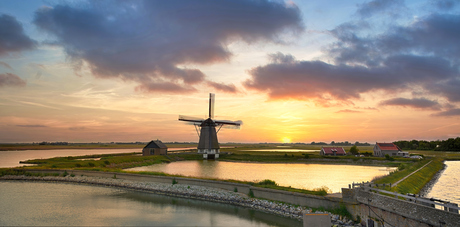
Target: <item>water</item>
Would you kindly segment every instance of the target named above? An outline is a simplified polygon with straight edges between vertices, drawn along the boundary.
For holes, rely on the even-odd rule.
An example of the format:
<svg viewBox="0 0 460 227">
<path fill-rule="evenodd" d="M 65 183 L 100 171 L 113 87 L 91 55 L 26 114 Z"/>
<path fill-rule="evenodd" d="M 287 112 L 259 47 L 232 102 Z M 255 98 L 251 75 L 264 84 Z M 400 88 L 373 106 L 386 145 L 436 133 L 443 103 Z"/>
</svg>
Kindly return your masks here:
<svg viewBox="0 0 460 227">
<path fill-rule="evenodd" d="M 302 223 L 296 220 L 280 217 L 254 210 L 229 205 L 196 200 L 177 198 L 141 192 L 103 187 L 58 183 L 20 182 L 0 181 L 0 226 L 34 226 L 38 225 L 45 226 L 185 226 L 301 226 Z"/>
<path fill-rule="evenodd" d="M 260 181 L 266 179 L 273 180 L 282 186 L 291 186 L 295 188 L 306 189 L 313 189 L 325 186 L 332 190 L 332 192 L 341 192 L 341 187 L 346 187 L 353 182 L 371 181 L 373 177 L 387 175 L 396 168 L 368 166 L 340 165 L 326 164 L 285 164 L 279 163 L 275 164 L 257 163 L 246 163 L 230 162 L 207 160 L 201 160 L 199 161 L 183 161 L 126 169 L 128 171 L 143 171 L 162 172 L 170 174 L 178 174 L 188 176 L 207 178 L 232 179 L 246 181 Z"/>
<path fill-rule="evenodd" d="M 460 205 L 460 175 L 459 177 L 460 169 L 460 161 L 445 161 L 446 169 L 442 172 L 440 177 L 428 193 L 427 197 L 432 197 L 449 201 Z"/>
<path fill-rule="evenodd" d="M 309 153 L 318 152 L 321 150 L 311 150 L 295 149 L 258 149 L 254 150 L 241 150 L 244 151 L 254 151 L 271 152 L 289 152 L 287 153 L 294 152 L 302 152 Z"/>
<path fill-rule="evenodd" d="M 135 153 L 133 152 L 141 153 L 143 148 L 136 148 L 132 149 L 66 149 L 44 150 L 28 150 L 6 151 L 0 151 L 0 168 L 5 168 L 23 166 L 26 164 L 20 164 L 19 161 L 23 161 L 33 159 L 45 159 L 55 157 L 80 156 L 86 155 L 101 154 L 129 153 Z M 187 149 L 191 148 L 170 148 L 169 151 L 175 151 Z"/>
</svg>

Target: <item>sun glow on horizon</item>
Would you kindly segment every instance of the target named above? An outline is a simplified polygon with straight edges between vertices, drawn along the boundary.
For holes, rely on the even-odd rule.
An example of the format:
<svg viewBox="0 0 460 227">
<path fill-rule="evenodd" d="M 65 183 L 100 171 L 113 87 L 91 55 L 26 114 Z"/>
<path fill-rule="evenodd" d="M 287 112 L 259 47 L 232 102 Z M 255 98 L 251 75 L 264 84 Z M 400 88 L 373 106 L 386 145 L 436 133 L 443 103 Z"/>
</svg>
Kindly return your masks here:
<svg viewBox="0 0 460 227">
<path fill-rule="evenodd" d="M 291 141 L 291 138 L 287 137 L 284 137 L 280 140 L 284 143 L 291 143 L 292 139 Z"/>
</svg>

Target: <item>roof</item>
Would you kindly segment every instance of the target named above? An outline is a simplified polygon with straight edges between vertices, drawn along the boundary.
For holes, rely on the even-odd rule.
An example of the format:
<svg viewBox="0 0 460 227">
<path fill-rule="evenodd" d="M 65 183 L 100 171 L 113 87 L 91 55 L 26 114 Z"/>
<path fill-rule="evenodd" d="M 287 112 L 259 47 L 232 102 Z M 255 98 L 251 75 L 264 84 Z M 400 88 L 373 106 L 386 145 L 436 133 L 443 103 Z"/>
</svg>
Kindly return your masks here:
<svg viewBox="0 0 460 227">
<path fill-rule="evenodd" d="M 144 148 L 166 148 L 168 147 L 159 140 L 153 140 L 147 144 Z"/>
<path fill-rule="evenodd" d="M 377 145 L 381 150 L 392 151 L 401 151 L 401 150 L 398 146 L 393 143 L 376 143 L 376 147 Z"/>
<path fill-rule="evenodd" d="M 335 151 L 337 155 L 338 154 L 341 155 L 346 155 L 346 153 L 344 149 L 342 148 L 344 147 L 322 147 L 322 149 L 326 155 L 333 155 Z"/>
</svg>

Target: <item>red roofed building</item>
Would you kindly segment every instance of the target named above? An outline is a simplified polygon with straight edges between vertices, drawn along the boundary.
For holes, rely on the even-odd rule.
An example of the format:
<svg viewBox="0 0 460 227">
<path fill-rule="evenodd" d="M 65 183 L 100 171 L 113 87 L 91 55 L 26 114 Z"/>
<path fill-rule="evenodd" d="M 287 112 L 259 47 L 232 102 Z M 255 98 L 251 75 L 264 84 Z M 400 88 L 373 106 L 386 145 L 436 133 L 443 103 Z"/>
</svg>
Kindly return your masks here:
<svg viewBox="0 0 460 227">
<path fill-rule="evenodd" d="M 346 153 L 343 147 L 322 147 L 321 152 L 320 150 L 320 155 L 329 155 L 333 156 L 346 155 Z"/>
<path fill-rule="evenodd" d="M 407 152 L 402 151 L 398 146 L 392 143 L 376 143 L 373 150 L 373 155 L 379 157 L 383 157 L 387 154 L 390 156 L 396 156 L 405 157 L 409 157 L 409 153 Z"/>
</svg>

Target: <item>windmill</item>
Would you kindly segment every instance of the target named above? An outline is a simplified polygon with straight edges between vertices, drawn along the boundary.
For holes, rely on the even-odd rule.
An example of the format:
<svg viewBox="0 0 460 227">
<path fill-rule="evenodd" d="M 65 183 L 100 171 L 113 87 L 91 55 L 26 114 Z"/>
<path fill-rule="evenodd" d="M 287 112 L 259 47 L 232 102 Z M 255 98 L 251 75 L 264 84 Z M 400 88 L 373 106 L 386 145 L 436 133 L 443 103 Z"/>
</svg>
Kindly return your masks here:
<svg viewBox="0 0 460 227">
<path fill-rule="evenodd" d="M 217 137 L 217 134 L 223 126 L 232 126 L 238 128 L 242 123 L 242 121 L 216 120 L 214 118 L 214 101 L 215 95 L 210 92 L 209 101 L 209 116 L 207 119 L 203 119 L 185 116 L 179 115 L 179 121 L 184 121 L 192 123 L 195 127 L 196 130 L 199 137 L 198 149 L 198 153 L 203 154 L 203 159 L 217 159 L 219 156 L 219 152 L 220 148 Z M 198 128 L 201 128 L 199 133 Z M 218 128 L 216 132 L 216 127 Z"/>
</svg>

